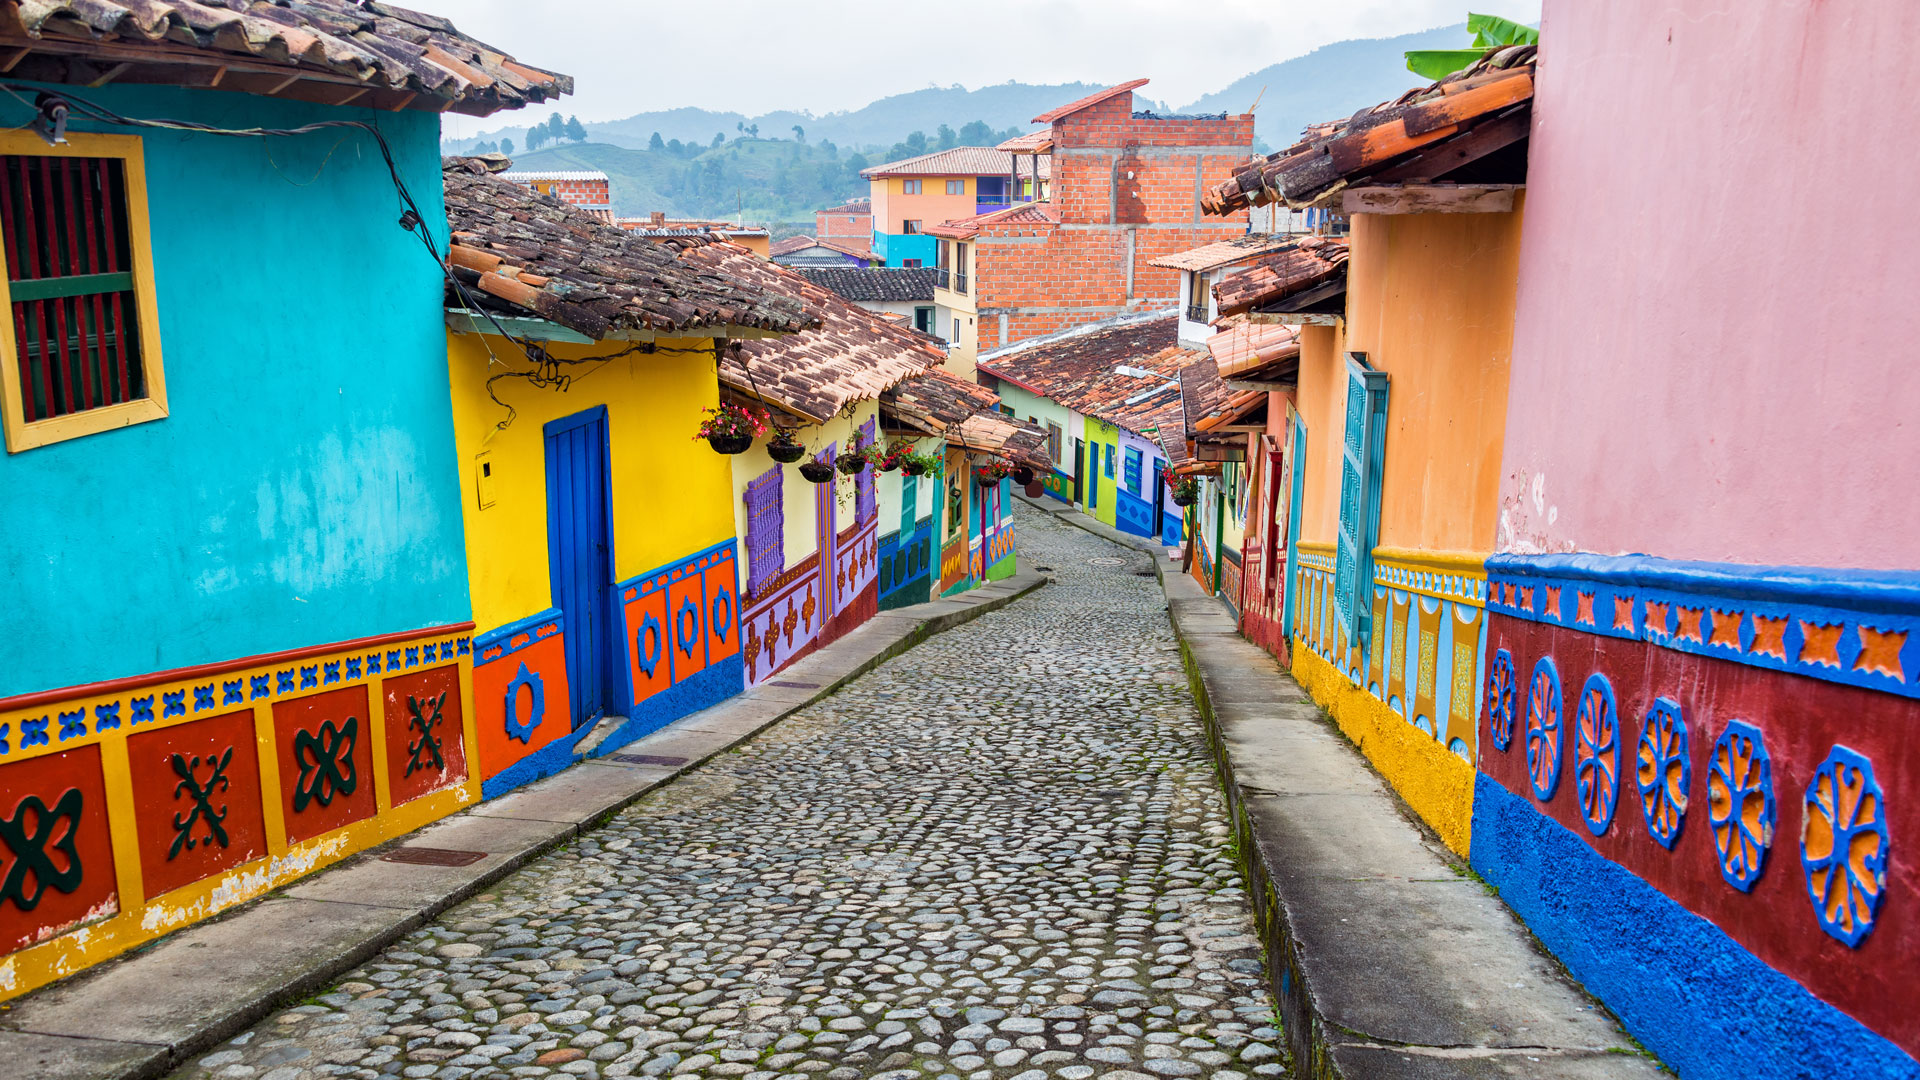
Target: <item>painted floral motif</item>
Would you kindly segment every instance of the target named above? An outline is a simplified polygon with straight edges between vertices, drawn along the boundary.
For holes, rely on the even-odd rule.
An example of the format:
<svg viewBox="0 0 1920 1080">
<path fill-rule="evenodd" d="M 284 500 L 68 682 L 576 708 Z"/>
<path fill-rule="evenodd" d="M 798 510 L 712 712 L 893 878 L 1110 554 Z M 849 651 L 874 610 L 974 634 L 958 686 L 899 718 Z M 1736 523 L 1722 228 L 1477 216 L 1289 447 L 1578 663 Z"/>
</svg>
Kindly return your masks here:
<svg viewBox="0 0 1920 1080">
<path fill-rule="evenodd" d="M 1802 837 L 1802 854 L 1809 893 L 1822 928 L 1849 946 L 1857 947 L 1875 923 L 1878 905 L 1885 892 L 1889 842 L 1883 791 L 1875 778 L 1871 760 L 1844 746 L 1835 746 L 1814 774 L 1805 800 Z"/>
<path fill-rule="evenodd" d="M 1605 833 L 1614 817 L 1619 791 L 1620 740 L 1617 712 L 1611 684 L 1603 674 L 1595 673 L 1589 677 L 1582 691 L 1576 717 L 1575 776 L 1580 812 L 1592 834 L 1598 836 Z"/>
<path fill-rule="evenodd" d="M 1526 741 L 1529 771 L 1536 796 L 1542 800 L 1551 799 L 1560 775 L 1564 733 L 1562 721 L 1563 702 L 1561 684 L 1556 665 L 1551 657 L 1543 657 L 1535 664 L 1526 705 L 1527 722 Z"/>
<path fill-rule="evenodd" d="M 1489 668 L 1485 713 L 1489 718 L 1490 732 L 1495 747 L 1503 752 L 1509 749 L 1511 741 L 1517 692 L 1515 667 L 1510 652 L 1504 648 L 1497 651 Z"/>
<path fill-rule="evenodd" d="M 1732 720 L 1716 742 L 1711 760 L 1708 784 L 1710 815 L 1722 875 L 1729 884 L 1741 891 L 1749 891 L 1761 875 L 1773 836 L 1776 812 L 1769 757 L 1761 731 L 1744 721 Z"/>
<path fill-rule="evenodd" d="M 1656 699 L 1646 718 L 1639 741 L 1637 775 L 1643 816 L 1650 835 L 1665 848 L 1671 850 L 1683 824 L 1690 787 L 1690 760 L 1687 732 L 1679 704 L 1671 698 L 1662 697 Z"/>
</svg>

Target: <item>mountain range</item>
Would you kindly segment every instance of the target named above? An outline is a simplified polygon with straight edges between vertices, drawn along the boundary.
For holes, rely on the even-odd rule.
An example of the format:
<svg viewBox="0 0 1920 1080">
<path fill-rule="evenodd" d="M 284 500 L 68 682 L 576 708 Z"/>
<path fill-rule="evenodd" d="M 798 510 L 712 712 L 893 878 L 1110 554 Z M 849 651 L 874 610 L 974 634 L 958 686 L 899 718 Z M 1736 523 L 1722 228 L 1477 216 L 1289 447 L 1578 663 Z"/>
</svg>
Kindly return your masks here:
<svg viewBox="0 0 1920 1080">
<path fill-rule="evenodd" d="M 956 129 L 978 119 L 993 129 L 1030 128 L 1033 115 L 1103 88 L 1089 83 L 1035 84 L 1013 82 L 971 90 L 960 86 L 928 88 L 887 96 L 857 110 L 814 116 L 804 111 L 780 110 L 756 116 L 691 107 L 639 113 L 620 120 L 584 123 L 588 142 L 646 150 L 653 136 L 706 146 L 718 135 L 734 140 L 742 127 L 757 126 L 762 139 L 791 139 L 796 124 L 810 143 L 829 141 L 846 150 L 876 150 L 891 146 L 917 129 L 931 136 L 942 123 Z M 1269 149 L 1292 144 L 1305 124 L 1337 118 L 1393 96 L 1423 81 L 1407 71 L 1401 54 L 1407 50 L 1458 47 L 1468 38 L 1464 23 L 1395 37 L 1340 41 L 1248 74 L 1216 92 L 1174 109 L 1166 103 L 1141 98 L 1141 106 L 1157 112 L 1242 112 L 1256 103 L 1256 135 Z M 525 125 L 539 118 L 528 116 L 518 125 L 445 142 L 445 152 L 456 153 L 505 136 L 524 146 Z"/>
</svg>

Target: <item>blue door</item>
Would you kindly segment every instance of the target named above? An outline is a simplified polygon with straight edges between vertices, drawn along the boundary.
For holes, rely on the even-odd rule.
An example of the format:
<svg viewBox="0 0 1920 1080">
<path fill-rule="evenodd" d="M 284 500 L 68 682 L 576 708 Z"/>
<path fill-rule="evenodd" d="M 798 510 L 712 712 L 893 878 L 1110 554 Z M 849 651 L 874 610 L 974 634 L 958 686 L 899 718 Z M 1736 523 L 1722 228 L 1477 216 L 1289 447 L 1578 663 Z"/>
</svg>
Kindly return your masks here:
<svg viewBox="0 0 1920 1080">
<path fill-rule="evenodd" d="M 575 729 L 605 716 L 611 697 L 613 626 L 609 463 L 606 409 L 602 406 L 545 425 L 550 569 L 553 602 L 563 613 L 567 674 Z"/>
</svg>

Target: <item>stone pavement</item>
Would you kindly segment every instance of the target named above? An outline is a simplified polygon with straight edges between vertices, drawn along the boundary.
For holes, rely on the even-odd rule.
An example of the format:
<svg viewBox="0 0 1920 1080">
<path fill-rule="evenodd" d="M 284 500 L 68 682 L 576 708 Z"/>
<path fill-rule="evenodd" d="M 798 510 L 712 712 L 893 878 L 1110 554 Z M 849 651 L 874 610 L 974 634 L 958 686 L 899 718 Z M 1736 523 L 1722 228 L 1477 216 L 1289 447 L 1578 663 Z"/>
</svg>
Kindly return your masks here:
<svg viewBox="0 0 1920 1080">
<path fill-rule="evenodd" d="M 654 1076 L 759 1080 L 1153 1080 L 1162 1076 L 1246 1080 L 1282 1075 L 1274 1017 L 1225 810 L 1150 559 L 1023 507 L 1018 511 L 1022 565 L 1052 568 L 1055 584 L 909 650 L 447 911 L 301 1005 L 280 1012 L 178 1071 L 178 1078 Z"/>
</svg>

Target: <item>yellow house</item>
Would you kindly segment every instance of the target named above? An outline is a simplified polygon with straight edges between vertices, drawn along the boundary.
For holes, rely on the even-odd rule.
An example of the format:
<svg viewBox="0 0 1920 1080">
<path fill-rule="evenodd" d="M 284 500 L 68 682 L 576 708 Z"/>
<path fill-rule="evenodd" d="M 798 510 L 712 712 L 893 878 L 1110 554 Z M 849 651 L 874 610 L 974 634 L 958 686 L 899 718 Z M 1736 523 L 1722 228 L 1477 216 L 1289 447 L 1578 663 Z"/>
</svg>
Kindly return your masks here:
<svg viewBox="0 0 1920 1080">
<path fill-rule="evenodd" d="M 679 260 L 671 248 L 596 222 L 582 211 L 488 174 L 486 164 L 470 159 L 450 163 L 444 175 L 457 289 L 449 299 L 448 363 L 474 618 L 473 673 L 478 771 L 487 797 L 617 746 L 743 689 L 731 460 L 695 436 L 704 411 L 720 404 L 716 354 L 732 339 L 796 332 L 818 323 L 798 302 Z"/>
</svg>

